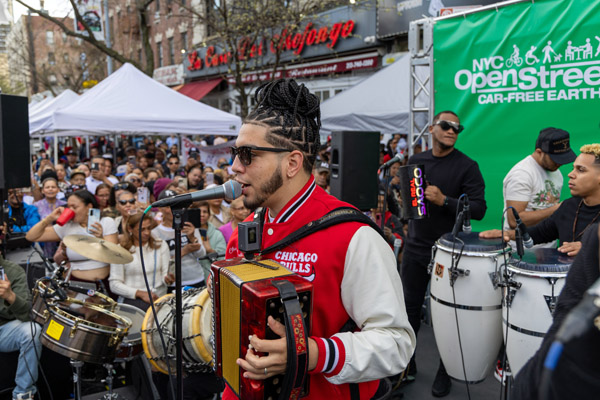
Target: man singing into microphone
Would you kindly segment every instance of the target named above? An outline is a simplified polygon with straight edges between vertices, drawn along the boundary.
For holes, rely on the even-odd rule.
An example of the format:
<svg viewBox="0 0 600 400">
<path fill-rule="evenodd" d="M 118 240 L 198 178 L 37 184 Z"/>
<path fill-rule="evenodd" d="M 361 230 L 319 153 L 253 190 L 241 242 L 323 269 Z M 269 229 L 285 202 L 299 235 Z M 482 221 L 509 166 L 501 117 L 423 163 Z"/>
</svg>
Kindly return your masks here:
<svg viewBox="0 0 600 400">
<path fill-rule="evenodd" d="M 580 150 L 581 154 L 574 160 L 573 171 L 568 174 L 569 180 L 569 187 L 572 197 L 562 202 L 559 208 L 550 216 L 528 230 L 530 236 L 535 244 L 551 242 L 558 239 L 560 243 L 559 251 L 570 256 L 575 256 L 581 248 L 581 238 L 590 225 L 599 221 L 600 215 L 600 144 L 583 145 Z M 480 236 L 484 238 L 496 238 L 501 237 L 501 230 L 491 230 L 489 231 L 481 232 Z M 515 240 L 515 230 L 504 231 L 507 239 Z"/>
<path fill-rule="evenodd" d="M 308 341 L 310 392 L 307 399 L 376 399 L 381 378 L 394 375 L 405 369 L 415 348 L 415 337 L 404 308 L 402 285 L 395 266 L 395 257 L 389 245 L 373 228 L 361 222 L 344 222 L 313 233 L 277 251 L 261 256 L 278 261 L 303 258 L 302 268 L 289 268 L 314 284 L 314 295 L 311 336 Z M 242 184 L 244 205 L 250 209 L 266 207 L 261 249 L 265 249 L 334 209 L 348 204 L 335 199 L 317 185 L 311 173 L 319 148 L 320 111 L 318 98 L 292 79 L 268 82 L 257 89 L 256 98 L 258 106 L 244 121 L 232 150 L 234 178 Z M 247 378 L 261 380 L 286 372 L 286 339 L 270 340 L 253 336 L 250 343 L 255 350 L 269 355 L 259 357 L 252 349 L 237 361 Z M 284 326 L 269 317 L 269 327 L 282 337 L 285 333 Z M 232 247 L 237 249 L 237 230 L 229 241 L 228 257 Z M 351 320 L 358 329 L 342 332 L 342 328 Z M 235 399 L 233 392 L 227 388 L 222 399 Z"/>
<path fill-rule="evenodd" d="M 401 273 L 408 316 L 412 327 L 417 334 L 420 326 L 421 311 L 430 277 L 426 270 L 431 257 L 431 249 L 436 240 L 444 234 L 453 230 L 460 195 L 466 194 L 469 198 L 471 218 L 479 220 L 483 218 L 486 210 L 484 194 L 485 184 L 477 163 L 455 148 L 456 141 L 463 128 L 457 115 L 451 111 L 444 111 L 434 116 L 432 123 L 429 128 L 433 141 L 433 149 L 414 155 L 409 159 L 408 164 L 424 164 L 427 183 L 425 196 L 429 203 L 429 219 L 409 220 L 409 227 L 402 262 Z M 432 394 L 437 397 L 445 396 L 450 392 L 451 382 L 441 361 L 432 388 Z M 408 372 L 411 376 L 417 372 L 413 357 Z"/>
</svg>

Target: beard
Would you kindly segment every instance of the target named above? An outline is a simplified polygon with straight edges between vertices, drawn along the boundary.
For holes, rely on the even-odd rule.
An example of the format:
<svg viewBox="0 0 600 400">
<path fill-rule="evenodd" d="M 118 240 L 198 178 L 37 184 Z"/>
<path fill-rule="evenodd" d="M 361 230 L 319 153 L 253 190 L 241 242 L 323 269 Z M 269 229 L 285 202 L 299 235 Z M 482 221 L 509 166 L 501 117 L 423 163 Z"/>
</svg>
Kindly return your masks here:
<svg viewBox="0 0 600 400">
<path fill-rule="evenodd" d="M 243 202 L 245 207 L 253 211 L 257 208 L 262 206 L 266 202 L 270 196 L 278 190 L 283 184 L 283 180 L 281 172 L 281 166 L 278 166 L 269 180 L 256 189 L 255 198 L 252 199 L 244 195 Z"/>
</svg>

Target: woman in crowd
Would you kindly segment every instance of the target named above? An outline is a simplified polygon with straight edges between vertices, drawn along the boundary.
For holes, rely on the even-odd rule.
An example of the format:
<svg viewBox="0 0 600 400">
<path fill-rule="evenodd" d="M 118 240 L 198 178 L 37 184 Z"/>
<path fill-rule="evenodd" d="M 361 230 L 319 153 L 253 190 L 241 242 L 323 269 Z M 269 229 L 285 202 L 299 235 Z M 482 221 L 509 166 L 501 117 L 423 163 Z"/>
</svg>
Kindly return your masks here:
<svg viewBox="0 0 600 400">
<path fill-rule="evenodd" d="M 64 193 L 69 185 L 70 185 L 68 181 L 66 179 L 66 170 L 64 164 L 60 163 L 58 163 L 55 167 L 56 172 L 58 179 L 57 183 L 58 185 L 59 190 Z"/>
<path fill-rule="evenodd" d="M 195 166 L 189 169 L 187 176 L 187 186 L 189 191 L 195 189 L 199 190 L 203 189 L 204 185 L 204 181 L 202 175 L 202 170 L 200 166 Z"/>
<path fill-rule="evenodd" d="M 238 223 L 243 222 L 247 218 L 250 213 L 249 209 L 245 207 L 242 197 L 239 197 L 231 201 L 230 206 L 230 213 L 232 218 L 230 222 L 218 228 L 222 234 L 227 244 L 234 230 L 237 229 Z"/>
<path fill-rule="evenodd" d="M 226 242 L 222 234 L 214 225 L 209 222 L 210 212 L 209 204 L 206 200 L 192 204 L 196 207 L 200 209 L 201 225 L 200 231 L 203 245 L 207 254 L 216 253 L 220 256 L 224 256 L 226 248 Z M 200 260 L 203 269 L 206 276 L 210 273 L 211 260 L 207 259 Z M 218 257 L 221 259 L 224 257 Z"/>
<path fill-rule="evenodd" d="M 42 220 L 53 212 L 57 208 L 66 204 L 65 201 L 57 199 L 57 195 L 59 192 L 58 183 L 56 179 L 52 177 L 48 177 L 43 180 L 41 187 L 43 198 L 40 200 L 34 203 Z M 48 258 L 53 258 L 58 246 L 57 242 L 46 242 L 42 244 L 44 256 Z"/>
<path fill-rule="evenodd" d="M 102 211 L 104 211 L 108 206 L 109 208 L 109 201 L 111 188 L 106 184 L 102 183 L 96 187 L 95 195 L 98 203 L 98 208 Z"/>
<path fill-rule="evenodd" d="M 210 215 L 209 221 L 215 228 L 219 228 L 230 221 L 231 217 L 229 207 L 225 205 L 223 199 L 214 199 L 212 200 L 208 200 Z M 217 186 L 217 184 L 210 185 L 206 185 L 206 190 Z M 219 175 L 215 175 L 215 179 L 216 177 Z M 218 184 L 222 184 L 222 181 Z"/>
<path fill-rule="evenodd" d="M 161 170 L 154 168 L 151 167 L 144 170 L 144 181 L 147 182 L 154 182 L 163 176 Z"/>
<path fill-rule="evenodd" d="M 182 285 L 186 286 L 201 287 L 205 286 L 205 275 L 203 269 L 198 266 L 198 257 L 203 257 L 206 253 L 199 230 L 193 226 L 190 222 L 185 222 L 182 228 L 182 233 L 181 238 L 182 242 L 181 257 Z M 172 264 L 174 263 L 175 251 L 175 232 L 173 228 L 173 215 L 170 207 L 158 207 L 162 217 L 161 223 L 152 232 L 154 236 L 166 242 L 169 246 Z M 163 190 L 158 199 L 159 200 L 174 196 L 178 193 L 168 189 Z"/>
<path fill-rule="evenodd" d="M 139 250 L 141 246 L 148 282 L 152 292 L 151 296 L 155 300 L 166 293 L 167 285 L 174 283 L 174 276 L 168 273 L 170 255 L 169 248 L 166 242 L 154 238 L 151 233 L 156 224 L 150 215 L 139 212 L 130 216 L 127 220 L 125 233 L 120 242 L 121 246 L 130 251 L 133 256 L 133 262 L 126 264 L 110 264 L 110 286 L 113 293 L 123 298 L 123 302 L 137 307 L 143 310 L 148 308 L 150 301 L 150 297 L 147 291 L 144 279 L 144 274 L 141 263 Z M 140 247 L 139 236 L 139 224 L 142 219 L 142 241 Z M 127 192 L 121 196 L 130 196 L 131 194 Z"/>
<path fill-rule="evenodd" d="M 91 172 L 89 165 L 85 163 L 80 163 L 77 169 L 83 171 L 86 177 L 86 178 L 90 176 Z"/>
<path fill-rule="evenodd" d="M 114 218 L 118 230 L 119 236 L 119 242 L 121 242 L 122 236 L 126 234 L 127 230 L 126 229 L 129 217 L 133 215 L 137 214 L 139 210 L 137 203 L 136 198 L 134 194 L 128 191 L 121 191 L 116 204 L 116 208 L 119 214 L 118 216 Z"/>
<path fill-rule="evenodd" d="M 100 238 L 112 243 L 117 243 L 117 228 L 113 220 L 105 217 L 88 228 L 88 214 L 90 209 L 98 207 L 95 197 L 86 190 L 79 190 L 72 193 L 67 200 L 67 205 L 74 213 L 74 218 L 63 226 L 53 225 L 65 208 L 59 207 L 31 228 L 25 238 L 32 242 L 38 241 L 45 242 L 60 242 L 65 236 L 74 235 L 82 235 Z M 54 256 L 55 262 L 60 263 L 64 260 L 69 262 L 69 266 L 71 270 L 71 280 L 78 281 L 95 282 L 98 287 L 109 293 L 108 277 L 110 268 L 108 264 L 90 259 L 61 244 Z"/>
<path fill-rule="evenodd" d="M 119 217 L 120 213 L 116 206 L 117 204 L 117 200 L 120 194 L 126 191 L 135 195 L 136 189 L 134 185 L 128 182 L 119 182 L 112 187 L 110 191 L 109 202 L 109 207 L 103 211 L 103 216 L 114 218 Z"/>
</svg>

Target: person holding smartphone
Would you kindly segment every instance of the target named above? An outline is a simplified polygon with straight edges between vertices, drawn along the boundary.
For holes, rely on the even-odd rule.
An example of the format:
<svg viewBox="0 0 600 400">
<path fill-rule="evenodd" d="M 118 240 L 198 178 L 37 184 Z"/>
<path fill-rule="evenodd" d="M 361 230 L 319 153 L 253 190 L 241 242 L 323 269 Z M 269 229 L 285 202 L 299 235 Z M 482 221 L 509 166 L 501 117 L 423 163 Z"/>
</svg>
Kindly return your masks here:
<svg viewBox="0 0 600 400">
<path fill-rule="evenodd" d="M 222 259 L 225 253 L 227 244 L 223 235 L 213 224 L 209 222 L 210 216 L 210 207 L 208 201 L 203 201 L 192 204 L 196 207 L 200 209 L 200 220 L 201 222 L 200 231 L 202 242 L 207 254 L 216 253 L 220 256 L 219 259 Z M 211 261 L 208 259 L 202 259 L 200 262 L 207 277 L 210 272 Z"/>
<path fill-rule="evenodd" d="M 59 207 L 31 228 L 25 238 L 32 242 L 38 241 L 45 242 L 59 242 L 67 235 L 83 235 L 101 238 L 112 243 L 117 243 L 117 227 L 112 218 L 104 217 L 98 221 L 88 226 L 89 213 L 91 209 L 98 209 L 98 205 L 94 195 L 84 189 L 73 192 L 67 199 L 67 207 L 74 212 L 73 218 L 62 226 L 54 223 L 64 211 L 65 207 Z M 105 291 L 110 295 L 108 280 L 110 269 L 108 264 L 90 259 L 61 244 L 54 256 L 55 262 L 68 261 L 68 266 L 71 270 L 71 280 L 97 283 L 97 288 Z"/>
<path fill-rule="evenodd" d="M 155 222 L 149 214 L 138 212 L 127 219 L 125 234 L 119 244 L 133 254 L 133 261 L 127 264 L 111 264 L 111 270 L 109 280 L 112 292 L 124 298 L 123 302 L 137 307 L 143 310 L 147 310 L 151 298 L 156 300 L 167 292 L 167 285 L 174 283 L 174 275 L 168 273 L 170 256 L 169 246 L 166 242 L 154 238 L 151 233 L 156 226 Z M 148 280 L 152 293 L 148 294 L 145 284 L 140 257 L 140 247 L 141 247 L 146 267 Z M 142 241 L 140 246 L 139 235 L 139 225 L 142 218 Z"/>
<path fill-rule="evenodd" d="M 204 271 L 198 264 L 198 258 L 207 254 L 199 231 L 191 222 L 185 222 L 182 228 L 181 271 L 182 286 L 202 287 L 205 286 L 205 275 Z M 168 244 L 170 251 L 171 265 L 170 272 L 173 273 L 175 254 L 175 232 L 173 228 L 173 215 L 170 207 L 158 207 L 159 212 L 162 214 L 162 220 L 160 224 L 152 230 L 154 237 L 163 240 Z M 165 189 L 160 194 L 158 200 L 160 200 L 178 195 L 174 190 Z M 171 285 L 170 290 L 174 289 Z"/>
</svg>

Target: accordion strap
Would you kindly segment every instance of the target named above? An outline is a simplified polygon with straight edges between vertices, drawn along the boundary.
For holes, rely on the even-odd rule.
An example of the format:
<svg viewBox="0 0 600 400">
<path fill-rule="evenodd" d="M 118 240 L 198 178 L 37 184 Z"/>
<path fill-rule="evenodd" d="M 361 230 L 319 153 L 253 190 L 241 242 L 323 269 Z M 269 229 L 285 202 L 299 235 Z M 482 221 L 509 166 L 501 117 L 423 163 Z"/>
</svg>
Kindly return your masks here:
<svg viewBox="0 0 600 400">
<path fill-rule="evenodd" d="M 311 234 L 334 225 L 346 222 L 361 222 L 369 225 L 374 229 L 385 239 L 382 230 L 371 219 L 355 208 L 349 207 L 340 207 L 331 211 L 320 218 L 307 224 L 266 249 L 261 250 L 260 254 L 267 254 L 281 249 L 296 241 L 301 239 Z"/>
<path fill-rule="evenodd" d="M 300 306 L 297 293 L 293 284 L 285 279 L 274 281 L 271 283 L 278 289 L 284 309 L 287 349 L 287 366 L 281 392 L 278 400 L 299 399 L 301 394 L 308 370 L 308 351 L 307 332 L 304 322 L 302 310 Z"/>
</svg>

